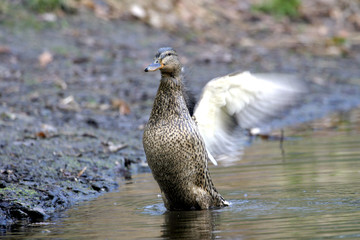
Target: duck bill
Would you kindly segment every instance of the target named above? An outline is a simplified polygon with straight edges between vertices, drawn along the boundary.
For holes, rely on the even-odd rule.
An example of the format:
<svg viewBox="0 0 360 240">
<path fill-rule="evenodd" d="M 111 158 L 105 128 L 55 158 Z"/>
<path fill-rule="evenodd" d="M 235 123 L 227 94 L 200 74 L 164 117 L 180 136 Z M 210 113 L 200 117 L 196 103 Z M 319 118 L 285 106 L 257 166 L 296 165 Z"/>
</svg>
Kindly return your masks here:
<svg viewBox="0 0 360 240">
<path fill-rule="evenodd" d="M 162 68 L 163 66 L 162 64 L 158 63 L 154 63 L 150 64 L 146 69 L 145 67 L 145 72 L 152 72 Z"/>
</svg>

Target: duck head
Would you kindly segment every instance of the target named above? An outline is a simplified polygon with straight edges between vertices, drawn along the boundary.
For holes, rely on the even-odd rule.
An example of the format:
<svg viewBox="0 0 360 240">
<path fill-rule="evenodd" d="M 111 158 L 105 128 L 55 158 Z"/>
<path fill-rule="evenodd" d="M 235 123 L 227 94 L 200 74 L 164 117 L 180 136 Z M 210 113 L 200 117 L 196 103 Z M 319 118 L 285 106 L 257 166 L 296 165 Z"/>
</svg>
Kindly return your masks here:
<svg viewBox="0 0 360 240">
<path fill-rule="evenodd" d="M 177 76 L 181 71 L 182 66 L 180 62 L 177 54 L 175 50 L 169 47 L 163 47 L 165 48 L 160 48 L 155 56 L 154 61 L 154 62 L 150 64 L 146 69 L 145 67 L 145 72 L 152 72 L 157 70 L 161 70 L 162 75 L 164 74 L 173 76 Z"/>
</svg>

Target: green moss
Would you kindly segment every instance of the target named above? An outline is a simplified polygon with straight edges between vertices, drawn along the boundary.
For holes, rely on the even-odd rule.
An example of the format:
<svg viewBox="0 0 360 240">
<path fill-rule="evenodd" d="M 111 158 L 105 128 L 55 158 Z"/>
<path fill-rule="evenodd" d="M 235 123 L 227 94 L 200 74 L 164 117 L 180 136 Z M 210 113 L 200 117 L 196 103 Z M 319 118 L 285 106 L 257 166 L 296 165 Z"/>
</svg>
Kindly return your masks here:
<svg viewBox="0 0 360 240">
<path fill-rule="evenodd" d="M 25 8 L 21 5 L 11 4 L 6 4 L 10 7 L 5 10 L 0 10 L 0 16 L 2 16 L 3 21 L 0 21 L 0 24 L 7 27 L 11 29 L 15 32 L 20 31 L 20 32 L 29 29 L 40 30 L 56 26 L 56 22 L 52 22 L 42 21 L 36 14 L 32 13 Z M 5 7 L 1 7 L 4 3 L 0 4 L 0 5 L 0 9 Z"/>
<path fill-rule="evenodd" d="M 0 16 L 5 15 L 10 11 L 10 4 L 6 1 L 0 1 Z"/>
<path fill-rule="evenodd" d="M 50 12 L 60 9 L 63 4 L 63 0 L 27 0 L 26 2 L 26 6 L 30 9 L 34 11 L 39 13 Z"/>
<path fill-rule="evenodd" d="M 10 184 L 10 186 L 8 186 L 5 188 L 0 189 L 0 194 L 1 198 L 15 201 L 21 203 L 26 201 L 29 199 L 33 200 L 38 198 L 38 194 L 36 191 L 25 186 L 19 187 L 20 186 L 14 184 Z"/>
<path fill-rule="evenodd" d="M 285 17 L 283 16 L 293 17 L 297 17 L 299 14 L 299 8 L 301 4 L 301 0 L 266 0 L 261 4 L 253 5 L 251 10 L 263 12 L 269 14 L 279 17 Z"/>
<path fill-rule="evenodd" d="M 347 39 L 343 37 L 338 36 L 334 36 L 331 40 L 332 43 L 337 46 L 342 46 L 346 44 L 347 43 Z"/>
</svg>

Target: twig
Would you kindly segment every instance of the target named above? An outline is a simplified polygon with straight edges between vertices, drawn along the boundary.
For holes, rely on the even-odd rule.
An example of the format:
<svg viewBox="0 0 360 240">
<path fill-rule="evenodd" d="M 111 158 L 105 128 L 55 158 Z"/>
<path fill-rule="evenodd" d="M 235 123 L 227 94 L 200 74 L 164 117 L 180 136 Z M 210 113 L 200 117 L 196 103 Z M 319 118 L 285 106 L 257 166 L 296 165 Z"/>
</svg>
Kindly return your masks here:
<svg viewBox="0 0 360 240">
<path fill-rule="evenodd" d="M 82 176 L 80 175 L 84 175 L 83 174 L 87 168 L 86 166 L 78 173 L 77 178 L 80 178 Z"/>
</svg>

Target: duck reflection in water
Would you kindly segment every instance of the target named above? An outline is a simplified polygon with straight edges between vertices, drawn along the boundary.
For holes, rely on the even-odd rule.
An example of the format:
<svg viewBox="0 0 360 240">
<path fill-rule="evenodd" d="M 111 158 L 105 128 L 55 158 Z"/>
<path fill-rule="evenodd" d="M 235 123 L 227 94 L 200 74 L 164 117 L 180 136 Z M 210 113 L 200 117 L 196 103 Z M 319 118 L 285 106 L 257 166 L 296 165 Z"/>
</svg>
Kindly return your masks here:
<svg viewBox="0 0 360 240">
<path fill-rule="evenodd" d="M 215 237 L 214 231 L 216 230 L 216 223 L 220 213 L 215 211 L 167 211 L 164 215 L 164 223 L 162 227 L 162 238 L 169 239 L 214 239 Z"/>
</svg>

